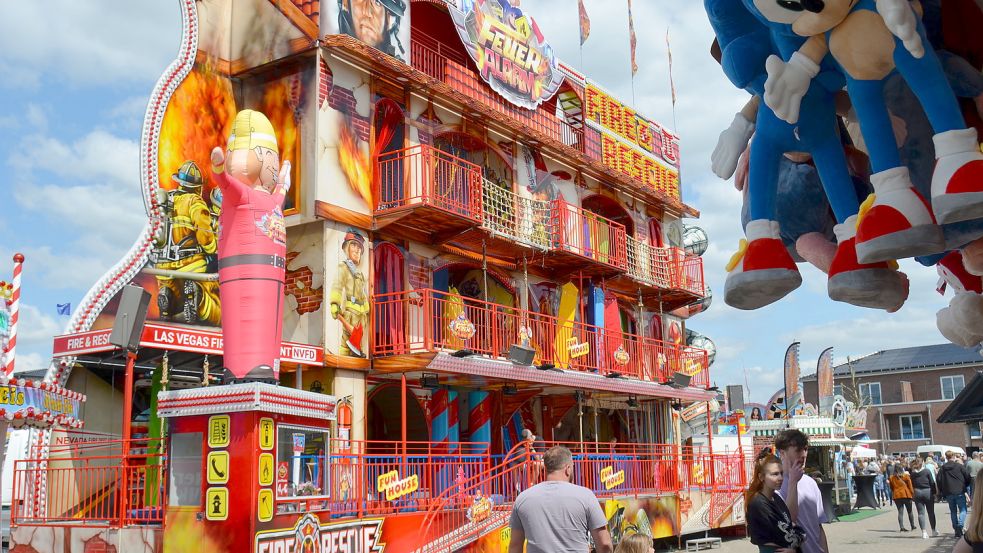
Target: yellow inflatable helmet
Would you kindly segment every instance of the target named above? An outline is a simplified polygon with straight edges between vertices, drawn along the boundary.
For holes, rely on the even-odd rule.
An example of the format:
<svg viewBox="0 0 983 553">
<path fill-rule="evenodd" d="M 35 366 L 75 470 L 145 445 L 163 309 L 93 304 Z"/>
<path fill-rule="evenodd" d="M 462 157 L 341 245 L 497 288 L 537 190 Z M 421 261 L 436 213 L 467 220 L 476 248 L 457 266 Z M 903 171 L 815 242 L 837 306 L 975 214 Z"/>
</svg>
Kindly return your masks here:
<svg viewBox="0 0 983 553">
<path fill-rule="evenodd" d="M 269 148 L 279 155 L 274 128 L 268 119 L 263 113 L 249 109 L 239 111 L 235 118 L 227 147 L 228 151 L 245 150 L 251 150 L 257 147 Z"/>
</svg>

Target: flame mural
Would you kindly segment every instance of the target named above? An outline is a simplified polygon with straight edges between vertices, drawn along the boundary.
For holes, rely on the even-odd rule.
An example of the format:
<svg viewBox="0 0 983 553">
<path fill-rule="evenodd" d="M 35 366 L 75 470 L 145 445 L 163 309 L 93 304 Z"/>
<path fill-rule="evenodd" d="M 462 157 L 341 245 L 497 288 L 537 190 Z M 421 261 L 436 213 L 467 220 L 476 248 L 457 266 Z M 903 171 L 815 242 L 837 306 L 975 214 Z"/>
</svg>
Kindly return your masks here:
<svg viewBox="0 0 983 553">
<path fill-rule="evenodd" d="M 347 118 L 343 124 L 339 125 L 338 153 L 340 166 L 347 179 L 349 186 L 356 195 L 366 202 L 370 209 L 375 208 L 372 186 L 373 182 L 372 161 L 373 156 L 369 152 L 368 146 L 361 146 Z"/>
</svg>

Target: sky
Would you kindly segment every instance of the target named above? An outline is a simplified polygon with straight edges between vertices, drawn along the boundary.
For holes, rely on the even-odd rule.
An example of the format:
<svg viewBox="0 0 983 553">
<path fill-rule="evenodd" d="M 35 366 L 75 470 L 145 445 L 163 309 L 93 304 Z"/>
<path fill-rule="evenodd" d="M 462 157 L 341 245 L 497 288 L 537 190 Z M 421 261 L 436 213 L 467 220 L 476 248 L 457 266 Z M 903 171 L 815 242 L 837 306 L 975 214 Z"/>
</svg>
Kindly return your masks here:
<svg viewBox="0 0 983 553">
<path fill-rule="evenodd" d="M 143 226 L 144 214 L 139 182 L 138 153 L 144 110 L 156 80 L 175 55 L 181 33 L 177 0 L 137 2 L 51 0 L 8 3 L 0 20 L 0 170 L 0 279 L 10 279 L 13 252 L 25 253 L 16 370 L 44 368 L 50 360 L 52 337 L 63 332 L 69 317 L 57 315 L 56 304 L 70 302 L 74 310 L 89 287 L 125 253 Z M 683 199 L 702 213 L 700 219 L 686 222 L 704 227 L 711 241 L 703 260 L 707 282 L 717 295 L 709 310 L 689 320 L 688 327 L 714 339 L 718 352 L 710 377 L 718 385 L 747 384 L 750 401 L 764 402 L 781 386 L 784 353 L 791 342 L 800 340 L 802 374 L 812 373 L 821 350 L 833 346 L 837 362 L 887 349 L 946 342 L 935 328 L 935 312 L 949 301 L 936 293 L 937 272 L 906 260 L 900 264 L 912 283 L 907 304 L 894 315 L 833 302 L 826 295 L 826 275 L 803 263 L 803 286 L 779 302 L 749 313 L 727 307 L 722 300 L 724 267 L 743 235 L 740 225 L 741 196 L 732 184 L 711 174 L 709 158 L 719 135 L 748 98 L 728 82 L 708 52 L 713 36 L 701 3 L 693 0 L 635 0 L 633 7 L 638 43 L 638 73 L 631 79 L 626 0 L 583 0 L 591 20 L 591 35 L 580 50 L 576 0 L 524 0 L 521 7 L 535 18 L 559 57 L 582 71 L 643 114 L 677 131 L 681 138 Z M 666 46 L 667 29 L 671 42 L 677 103 L 672 107 Z"/>
</svg>

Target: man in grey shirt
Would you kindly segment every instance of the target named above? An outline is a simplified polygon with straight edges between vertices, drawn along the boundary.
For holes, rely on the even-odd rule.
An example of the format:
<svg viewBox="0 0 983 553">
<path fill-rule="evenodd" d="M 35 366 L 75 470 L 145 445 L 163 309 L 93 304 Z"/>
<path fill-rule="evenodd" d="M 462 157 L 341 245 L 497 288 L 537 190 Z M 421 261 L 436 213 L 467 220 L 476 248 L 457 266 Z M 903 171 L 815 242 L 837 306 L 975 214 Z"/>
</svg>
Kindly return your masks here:
<svg viewBox="0 0 983 553">
<path fill-rule="evenodd" d="M 566 447 L 556 446 L 546 451 L 543 457 L 546 473 L 546 480 L 520 493 L 515 502 L 510 520 L 511 536 L 508 553 L 522 553 L 524 543 L 527 553 L 586 553 L 589 549 L 588 533 L 593 539 L 597 553 L 613 553 L 613 547 L 605 516 L 595 495 L 588 489 L 571 483 L 573 468 L 572 453 Z"/>
<path fill-rule="evenodd" d="M 970 498 L 974 494 L 976 478 L 977 475 L 983 467 L 983 462 L 981 462 L 981 455 L 979 451 L 972 453 L 972 459 L 966 463 L 966 467 L 968 470 L 971 478 L 970 487 Z"/>
</svg>

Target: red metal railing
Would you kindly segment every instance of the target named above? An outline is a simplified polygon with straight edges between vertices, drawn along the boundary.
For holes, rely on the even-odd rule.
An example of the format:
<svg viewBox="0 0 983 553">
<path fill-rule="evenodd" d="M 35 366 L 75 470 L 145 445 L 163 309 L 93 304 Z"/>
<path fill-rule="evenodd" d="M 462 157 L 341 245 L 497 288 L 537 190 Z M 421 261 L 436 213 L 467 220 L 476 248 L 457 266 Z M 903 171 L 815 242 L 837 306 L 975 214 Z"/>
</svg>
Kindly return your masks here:
<svg viewBox="0 0 983 553">
<path fill-rule="evenodd" d="M 569 203 L 562 199 L 555 199 L 552 204 L 553 233 L 555 249 L 571 252 L 588 259 L 626 270 L 628 265 L 626 246 L 627 238 L 624 226 L 594 213 Z"/>
<path fill-rule="evenodd" d="M 528 441 L 515 446 L 506 456 L 504 461 L 444 491 L 431 502 L 420 533 L 419 552 L 453 551 L 473 541 L 490 530 L 506 524 L 514 502 L 520 492 L 544 480 L 546 473 L 541 454 L 549 447 L 561 444 L 572 451 L 574 468 L 572 482 L 590 489 L 598 499 L 676 492 L 693 489 L 736 494 L 747 486 L 742 471 L 729 471 L 722 467 L 742 466 L 743 457 L 740 452 L 711 455 L 706 448 L 680 447 L 668 444 L 611 444 L 568 442 L 536 442 L 537 452 Z M 475 505 L 486 499 L 490 502 L 477 517 Z"/>
<path fill-rule="evenodd" d="M 679 275 L 678 288 L 685 290 L 702 297 L 706 294 L 703 266 L 703 262 L 701 257 L 687 253 L 685 251 L 677 249 L 677 255 L 679 271 Z"/>
<path fill-rule="evenodd" d="M 63 525 L 118 528 L 130 525 L 145 525 L 162 524 L 166 498 L 166 473 L 164 456 L 159 453 L 133 454 L 127 457 L 122 456 L 122 441 L 115 440 L 86 444 L 85 449 L 92 454 L 83 456 L 77 451 L 68 456 L 68 447 L 61 451 L 54 447 L 48 456 L 15 461 L 11 510 L 12 525 Z M 132 443 L 132 449 L 147 451 L 158 449 L 156 445 Z M 99 454 L 100 450 L 114 451 L 119 453 Z M 43 496 L 39 493 L 42 483 L 46 489 Z"/>
<path fill-rule="evenodd" d="M 378 200 L 376 215 L 409 207 L 430 206 L 477 222 L 481 220 L 482 206 L 482 174 L 479 166 L 428 145 L 422 144 L 400 150 L 384 153 L 378 156 L 374 195 Z"/>
<path fill-rule="evenodd" d="M 523 197 L 486 180 L 483 187 L 483 214 L 482 227 L 495 235 L 499 235 L 528 246 L 543 250 L 548 250 L 553 242 L 550 205 L 548 201 Z"/>
<path fill-rule="evenodd" d="M 677 274 L 675 258 L 672 249 L 654 247 L 629 235 L 626 242 L 627 246 L 627 269 L 629 276 L 638 281 L 658 288 L 669 289 L 674 287 L 674 278 Z"/>
<path fill-rule="evenodd" d="M 487 107 L 516 121 L 518 127 L 531 129 L 583 152 L 585 147 L 583 127 L 572 125 L 543 106 L 535 110 L 530 110 L 518 107 L 508 102 L 490 88 L 468 65 L 469 61 L 462 56 L 459 49 L 442 43 L 421 33 L 414 33 L 411 42 L 411 63 L 413 67 L 446 84 L 453 89 L 482 103 Z M 555 104 L 548 104 L 555 109 Z"/>
<path fill-rule="evenodd" d="M 575 321 L 562 321 L 556 317 L 428 289 L 373 295 L 374 324 L 377 330 L 371 352 L 378 356 L 466 349 L 496 358 L 504 358 L 513 344 L 521 343 L 520 328 L 528 329 L 530 345 L 536 350 L 535 365 L 551 364 L 562 369 L 608 374 L 616 372 L 626 377 L 659 382 L 669 380 L 676 371 L 692 375 L 691 385 L 704 388 L 709 386 L 706 350 L 682 346 L 625 332 L 619 332 Z M 469 321 L 474 327 L 470 337 L 460 331 Z"/>
</svg>

